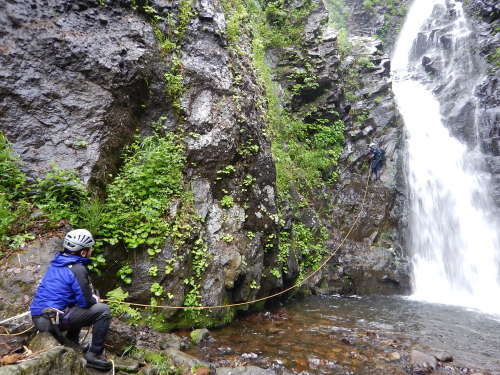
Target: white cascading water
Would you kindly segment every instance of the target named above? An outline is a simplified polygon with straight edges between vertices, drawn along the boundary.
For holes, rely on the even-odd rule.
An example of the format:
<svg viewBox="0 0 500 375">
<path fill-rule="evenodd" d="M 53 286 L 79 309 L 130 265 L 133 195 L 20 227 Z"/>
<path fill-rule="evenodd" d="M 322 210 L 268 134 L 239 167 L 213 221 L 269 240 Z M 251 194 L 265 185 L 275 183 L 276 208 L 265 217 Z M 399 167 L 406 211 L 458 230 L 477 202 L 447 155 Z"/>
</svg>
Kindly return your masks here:
<svg viewBox="0 0 500 375">
<path fill-rule="evenodd" d="M 410 224 L 414 290 L 413 298 L 430 302 L 464 306 L 500 315 L 500 304 L 499 261 L 500 249 L 498 229 L 491 215 L 491 204 L 488 199 L 488 177 L 482 172 L 473 170 L 468 162 L 473 154 L 479 154 L 478 150 L 468 150 L 467 146 L 452 136 L 444 124 L 439 101 L 428 86 L 430 80 L 422 72 L 420 61 L 412 57 L 412 50 L 419 33 L 433 15 L 436 6 L 441 7 L 452 6 L 456 13 L 448 28 L 452 30 L 455 48 L 444 52 L 456 56 L 446 56 L 443 74 L 448 74 L 453 80 L 455 68 L 463 81 L 473 76 L 457 70 L 467 70 L 467 55 L 458 47 L 461 39 L 469 33 L 461 4 L 452 0 L 415 0 L 398 40 L 392 62 L 393 88 L 400 113 L 403 117 L 407 134 L 407 140 L 410 198 Z M 470 98 L 474 96 L 470 88 Z"/>
</svg>

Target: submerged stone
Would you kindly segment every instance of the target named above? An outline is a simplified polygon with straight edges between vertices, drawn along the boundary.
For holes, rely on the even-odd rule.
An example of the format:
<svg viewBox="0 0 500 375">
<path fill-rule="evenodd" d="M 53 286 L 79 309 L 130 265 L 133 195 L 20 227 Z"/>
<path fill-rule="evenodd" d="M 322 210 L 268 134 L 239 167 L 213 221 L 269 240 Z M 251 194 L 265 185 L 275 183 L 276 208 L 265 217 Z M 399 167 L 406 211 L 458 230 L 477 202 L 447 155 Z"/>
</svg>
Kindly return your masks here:
<svg viewBox="0 0 500 375">
<path fill-rule="evenodd" d="M 435 357 L 421 352 L 416 350 L 412 350 L 410 354 L 410 362 L 413 368 L 416 369 L 434 370 L 437 366 L 437 361 Z"/>
<path fill-rule="evenodd" d="M 273 371 L 268 369 L 264 369 L 254 366 L 239 366 L 241 367 L 229 368 L 219 368 L 215 371 L 217 375 L 273 375 L 276 373 Z"/>
<path fill-rule="evenodd" d="M 444 352 L 439 352 L 435 354 L 434 355 L 437 360 L 441 362 L 451 362 L 453 361 L 453 357 L 450 353 L 443 351 Z"/>
</svg>

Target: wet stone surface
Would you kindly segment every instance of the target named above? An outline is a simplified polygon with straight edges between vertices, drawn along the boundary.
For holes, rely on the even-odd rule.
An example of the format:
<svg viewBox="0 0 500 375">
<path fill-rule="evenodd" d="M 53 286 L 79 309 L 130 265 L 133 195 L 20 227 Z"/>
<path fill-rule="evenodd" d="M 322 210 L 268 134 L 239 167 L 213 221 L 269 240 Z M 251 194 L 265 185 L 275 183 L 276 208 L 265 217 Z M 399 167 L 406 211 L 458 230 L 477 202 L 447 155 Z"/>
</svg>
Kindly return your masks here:
<svg viewBox="0 0 500 375">
<path fill-rule="evenodd" d="M 499 358 L 497 338 L 488 335 L 488 331 L 500 328 L 500 323 L 494 320 L 489 321 L 475 313 L 465 311 L 446 306 L 427 305 L 398 298 L 351 298 L 309 297 L 304 300 L 294 302 L 285 309 L 245 317 L 228 327 L 210 332 L 214 339 L 190 350 L 190 354 L 214 363 L 216 367 L 255 366 L 272 370 L 277 374 L 326 374 L 387 375 L 431 373 L 436 374 L 470 374 L 477 373 L 496 375 L 500 365 L 494 358 Z M 482 320 L 487 322 L 477 338 L 469 334 L 469 343 L 463 344 L 464 331 L 480 329 Z M 446 351 L 446 359 L 453 355 L 454 362 L 441 362 L 434 356 Z M 466 329 L 460 327 L 455 320 L 461 320 Z M 446 320 L 451 312 L 456 318 Z"/>
</svg>

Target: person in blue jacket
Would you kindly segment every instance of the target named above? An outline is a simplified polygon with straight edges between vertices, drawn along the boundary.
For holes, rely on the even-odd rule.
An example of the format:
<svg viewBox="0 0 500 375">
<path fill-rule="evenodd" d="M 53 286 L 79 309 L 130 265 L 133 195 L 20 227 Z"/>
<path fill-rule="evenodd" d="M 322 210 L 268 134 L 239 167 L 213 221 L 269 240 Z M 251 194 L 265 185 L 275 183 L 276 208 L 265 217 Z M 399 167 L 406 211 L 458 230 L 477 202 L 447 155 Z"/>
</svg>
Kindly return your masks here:
<svg viewBox="0 0 500 375">
<path fill-rule="evenodd" d="M 63 244 L 63 251 L 58 253 L 52 261 L 36 292 L 30 308 L 33 322 L 39 331 L 52 333 L 63 345 L 66 339 L 78 346 L 81 327 L 92 325 L 92 341 L 89 349 L 85 354 L 87 366 L 106 371 L 112 368 L 112 364 L 103 357 L 104 344 L 111 320 L 110 308 L 105 304 L 99 302 L 99 298 L 94 293 L 89 278 L 87 267 L 89 263 L 94 241 L 91 233 L 84 229 L 78 229 L 67 232 Z M 62 336 L 61 331 L 66 331 L 66 337 Z"/>
<path fill-rule="evenodd" d="M 385 152 L 381 149 L 373 142 L 369 146 L 369 151 L 368 158 L 370 159 L 371 173 L 373 180 L 379 180 L 382 167 L 385 160 Z"/>
</svg>

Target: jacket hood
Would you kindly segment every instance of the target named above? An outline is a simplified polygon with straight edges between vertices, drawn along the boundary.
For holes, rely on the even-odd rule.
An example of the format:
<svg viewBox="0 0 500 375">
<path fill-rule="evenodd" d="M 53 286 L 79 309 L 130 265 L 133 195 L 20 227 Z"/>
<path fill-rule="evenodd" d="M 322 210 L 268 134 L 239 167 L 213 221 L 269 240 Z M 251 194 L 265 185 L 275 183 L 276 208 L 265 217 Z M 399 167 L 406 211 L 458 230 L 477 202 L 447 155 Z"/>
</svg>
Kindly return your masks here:
<svg viewBox="0 0 500 375">
<path fill-rule="evenodd" d="M 88 258 L 86 258 L 75 255 L 64 253 L 58 253 L 55 258 L 51 261 L 51 265 L 57 267 L 63 267 L 72 264 L 79 263 L 85 265 L 90 263 L 92 261 Z"/>
</svg>

